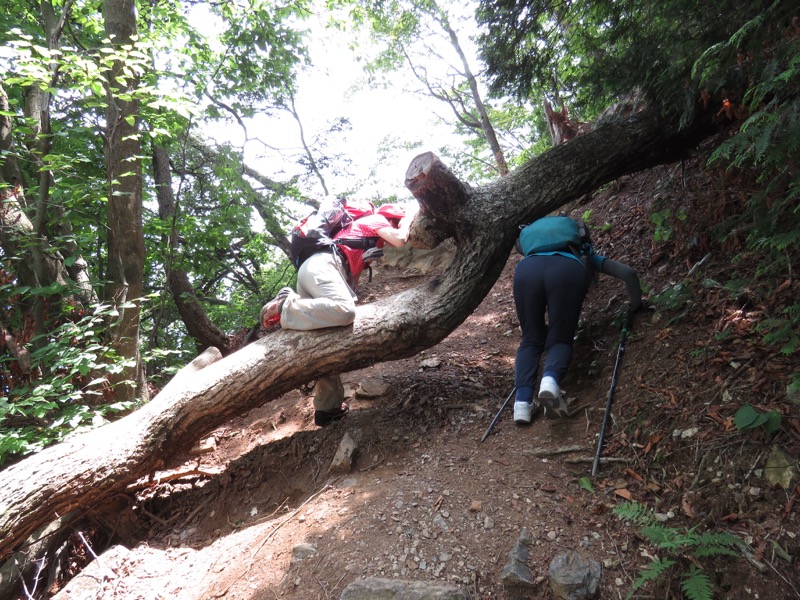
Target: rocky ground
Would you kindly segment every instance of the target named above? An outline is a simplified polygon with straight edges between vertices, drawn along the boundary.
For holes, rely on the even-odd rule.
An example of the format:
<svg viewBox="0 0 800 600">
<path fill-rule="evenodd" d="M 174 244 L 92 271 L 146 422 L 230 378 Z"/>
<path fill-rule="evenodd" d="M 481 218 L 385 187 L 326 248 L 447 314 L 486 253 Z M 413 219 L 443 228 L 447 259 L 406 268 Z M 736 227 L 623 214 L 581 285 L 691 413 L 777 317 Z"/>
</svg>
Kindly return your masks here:
<svg viewBox="0 0 800 600">
<path fill-rule="evenodd" d="M 599 598 L 680 598 L 683 578 L 700 566 L 708 576 L 718 598 L 800 598 L 800 576 L 794 562 L 800 551 L 796 466 L 800 450 L 799 402 L 786 388 L 798 360 L 763 342 L 754 327 L 768 308 L 746 286 L 737 297 L 722 287 L 732 267 L 726 249 L 706 247 L 706 224 L 716 218 L 710 179 L 676 165 L 625 179 L 573 208 L 586 213 L 600 252 L 636 267 L 657 309 L 640 317 L 628 338 L 616 388 L 599 473 L 590 475 L 615 363 L 626 296 L 622 284 L 605 276 L 587 300 L 575 347 L 575 360 L 564 383 L 575 414 L 565 421 L 537 418 L 529 428 L 513 424 L 510 405 L 485 441 L 480 441 L 513 387 L 514 356 L 519 336 L 510 287 L 518 255 L 512 254 L 502 276 L 476 312 L 440 344 L 419 355 L 343 375 L 353 409 L 346 419 L 323 429 L 314 427 L 309 389 L 299 389 L 219 429 L 191 455 L 130 494 L 136 530 L 112 541 L 113 552 L 97 561 L 83 593 L 77 579 L 58 598 L 270 599 L 316 600 L 340 597 L 346 586 L 367 576 L 452 585 L 471 599 L 502 599 L 521 596 L 501 578 L 509 553 L 525 531 L 530 537 L 530 582 L 521 597 L 556 598 L 547 574 L 553 558 L 567 549 L 600 564 Z M 385 263 L 361 292 L 364 303 L 426 280 L 435 272 Z M 663 243 L 653 241 L 656 225 L 646 216 L 665 197 L 690 215 Z M 640 503 L 674 547 L 658 548 L 635 521 L 618 517 L 614 509 L 629 501 Z M 762 415 L 773 409 L 782 415 L 778 432 L 737 428 L 733 415 L 745 403 Z M 712 545 L 696 536 L 708 531 L 725 532 L 743 541 L 725 557 L 706 557 L 701 550 Z M 673 567 L 633 593 L 642 572 L 655 558 L 676 560 Z M 346 435 L 357 447 L 347 472 L 331 471 L 331 462 Z M 800 284 L 790 279 L 770 300 L 777 303 L 799 294 Z M 777 453 L 788 458 L 789 467 L 776 468 Z M 97 535 L 98 552 L 110 544 Z"/>
</svg>

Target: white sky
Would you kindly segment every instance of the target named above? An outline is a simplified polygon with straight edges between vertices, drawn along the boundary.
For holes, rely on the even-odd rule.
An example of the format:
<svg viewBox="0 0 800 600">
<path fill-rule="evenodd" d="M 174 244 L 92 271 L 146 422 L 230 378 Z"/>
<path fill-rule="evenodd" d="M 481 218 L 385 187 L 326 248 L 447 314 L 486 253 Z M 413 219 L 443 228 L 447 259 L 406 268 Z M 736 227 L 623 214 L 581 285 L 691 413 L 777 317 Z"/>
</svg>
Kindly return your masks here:
<svg viewBox="0 0 800 600">
<path fill-rule="evenodd" d="M 341 152 L 351 160 L 350 175 L 338 176 L 330 169 L 323 172 L 330 194 L 337 194 L 351 190 L 361 197 L 385 197 L 395 193 L 401 199 L 412 199 L 404 185 L 405 172 L 414 156 L 426 151 L 436 151 L 444 145 L 459 143 L 450 126 L 443 125 L 435 114 L 447 115 L 447 107 L 439 101 L 402 91 L 405 84 L 399 75 L 393 76 L 394 86 L 383 89 L 370 89 L 365 85 L 363 69 L 345 42 L 317 24 L 311 23 L 315 30 L 310 51 L 313 66 L 299 76 L 296 108 L 302 121 L 306 140 L 310 145 L 338 117 L 348 117 L 353 129 L 346 134 L 347 142 L 340 147 L 329 146 L 328 153 Z M 283 153 L 270 151 L 257 142 L 248 142 L 245 148 L 246 161 L 251 166 L 276 179 L 286 179 L 298 169 L 281 158 L 301 152 L 298 124 L 287 112 L 283 118 L 257 118 L 248 123 L 248 133 L 282 149 Z M 381 161 L 378 156 L 380 145 L 385 138 L 397 138 L 407 143 L 417 142 L 421 145 L 413 149 L 400 149 L 393 156 Z M 224 136 L 236 146 L 241 146 L 244 141 L 243 132 L 237 127 L 227 126 L 222 134 L 212 134 L 220 139 Z M 315 177 L 309 183 L 313 189 L 303 190 L 310 195 L 323 195 L 323 189 Z M 330 137 L 330 144 L 338 143 L 341 137 Z M 286 175 L 277 175 L 285 169 Z"/>
</svg>

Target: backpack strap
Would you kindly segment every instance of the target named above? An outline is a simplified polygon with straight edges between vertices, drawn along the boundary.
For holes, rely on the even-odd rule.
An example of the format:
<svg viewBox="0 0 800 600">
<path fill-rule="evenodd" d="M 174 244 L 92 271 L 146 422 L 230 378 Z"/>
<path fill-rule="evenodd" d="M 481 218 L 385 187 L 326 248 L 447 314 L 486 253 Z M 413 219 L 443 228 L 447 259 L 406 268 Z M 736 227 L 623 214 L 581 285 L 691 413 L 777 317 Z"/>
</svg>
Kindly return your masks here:
<svg viewBox="0 0 800 600">
<path fill-rule="evenodd" d="M 380 238 L 376 236 L 371 237 L 349 238 L 338 238 L 334 240 L 334 244 L 345 246 L 355 249 L 367 250 L 375 248 Z"/>
</svg>

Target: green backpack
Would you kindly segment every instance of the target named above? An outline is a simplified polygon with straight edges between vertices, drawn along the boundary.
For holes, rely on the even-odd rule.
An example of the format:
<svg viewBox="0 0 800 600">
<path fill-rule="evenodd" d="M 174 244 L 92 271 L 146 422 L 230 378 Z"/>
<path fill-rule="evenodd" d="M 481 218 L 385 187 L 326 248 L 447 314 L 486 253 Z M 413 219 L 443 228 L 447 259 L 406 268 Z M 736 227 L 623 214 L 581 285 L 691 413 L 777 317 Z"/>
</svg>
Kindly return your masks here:
<svg viewBox="0 0 800 600">
<path fill-rule="evenodd" d="M 572 253 L 579 257 L 587 252 L 586 245 L 592 245 L 588 229 L 583 221 L 564 216 L 546 216 L 522 227 L 516 243 L 516 249 L 524 256 L 543 252 L 564 251 Z"/>
</svg>

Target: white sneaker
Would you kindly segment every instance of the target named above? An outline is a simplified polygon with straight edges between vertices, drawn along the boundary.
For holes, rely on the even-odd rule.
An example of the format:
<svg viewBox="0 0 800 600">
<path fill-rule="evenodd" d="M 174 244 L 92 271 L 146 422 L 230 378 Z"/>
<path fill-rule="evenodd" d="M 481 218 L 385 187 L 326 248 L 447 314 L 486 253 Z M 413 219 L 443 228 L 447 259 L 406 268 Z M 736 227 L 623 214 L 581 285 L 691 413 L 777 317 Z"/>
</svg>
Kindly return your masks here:
<svg viewBox="0 0 800 600">
<path fill-rule="evenodd" d="M 538 403 L 534 402 L 529 403 L 522 401 L 517 401 L 514 405 L 514 415 L 513 415 L 515 423 L 522 425 L 530 424 L 535 410 L 538 409 Z"/>
<path fill-rule="evenodd" d="M 569 416 L 569 411 L 564 397 L 565 393 L 559 386 L 553 377 L 549 376 L 542 377 L 538 397 L 545 409 L 545 416 L 548 418 L 564 418 Z"/>
</svg>

